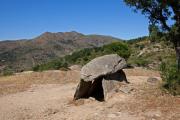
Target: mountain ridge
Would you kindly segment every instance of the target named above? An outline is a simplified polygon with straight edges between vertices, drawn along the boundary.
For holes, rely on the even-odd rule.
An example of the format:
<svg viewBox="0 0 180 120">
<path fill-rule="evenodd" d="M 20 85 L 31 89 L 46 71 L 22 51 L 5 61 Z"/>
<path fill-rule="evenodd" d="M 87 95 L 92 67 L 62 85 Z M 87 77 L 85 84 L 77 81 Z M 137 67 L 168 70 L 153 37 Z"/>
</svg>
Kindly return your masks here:
<svg viewBox="0 0 180 120">
<path fill-rule="evenodd" d="M 80 49 L 87 48 L 97 47 L 112 43 L 112 42 L 116 41 L 120 41 L 121 39 L 116 38 L 108 36 L 98 35 L 84 35 L 84 34 L 73 31 L 71 32 L 58 32 L 56 33 L 46 32 L 36 37 L 31 39 L 27 39 L 13 40 L 0 41 L 0 72 L 4 70 L 5 69 L 9 69 L 16 70 L 16 72 L 25 70 L 29 70 L 35 65 L 43 63 L 55 58 L 64 56 L 73 52 Z"/>
</svg>

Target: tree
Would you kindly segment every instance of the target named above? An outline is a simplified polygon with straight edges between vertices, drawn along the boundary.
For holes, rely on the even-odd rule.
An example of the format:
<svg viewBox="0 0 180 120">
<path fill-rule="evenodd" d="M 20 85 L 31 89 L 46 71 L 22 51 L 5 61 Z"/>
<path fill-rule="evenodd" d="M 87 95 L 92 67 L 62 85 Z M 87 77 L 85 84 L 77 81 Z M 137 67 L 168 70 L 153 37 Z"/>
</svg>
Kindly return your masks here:
<svg viewBox="0 0 180 120">
<path fill-rule="evenodd" d="M 178 68 L 179 72 L 180 70 L 180 0 L 124 0 L 124 1 L 127 5 L 135 10 L 135 12 L 139 11 L 147 17 L 148 17 L 150 25 L 157 25 L 158 27 L 159 28 L 169 36 L 168 39 L 169 40 L 173 43 L 175 48 L 177 58 Z M 168 24 L 168 20 L 172 19 L 174 23 L 171 25 Z"/>
<path fill-rule="evenodd" d="M 160 30 L 159 32 L 159 28 L 155 25 L 149 25 L 149 38 L 151 42 L 155 42 L 160 39 L 161 39 L 162 36 Z"/>
</svg>

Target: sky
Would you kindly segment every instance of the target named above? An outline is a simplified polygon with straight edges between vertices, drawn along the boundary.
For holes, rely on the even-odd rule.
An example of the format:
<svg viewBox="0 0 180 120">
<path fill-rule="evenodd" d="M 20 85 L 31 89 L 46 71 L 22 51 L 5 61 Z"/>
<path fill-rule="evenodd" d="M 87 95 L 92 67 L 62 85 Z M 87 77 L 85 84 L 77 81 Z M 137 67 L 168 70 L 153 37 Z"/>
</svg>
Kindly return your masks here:
<svg viewBox="0 0 180 120">
<path fill-rule="evenodd" d="M 24 39 L 24 38 L 28 39 L 33 38 L 45 32 L 63 32 L 76 31 L 85 34 L 95 34 L 108 35 L 116 37 L 123 39 L 129 39 L 138 37 L 148 35 L 148 19 L 139 13 L 134 13 L 132 9 L 125 5 L 124 0 L 0 0 L 0 40 L 7 40 Z"/>
</svg>

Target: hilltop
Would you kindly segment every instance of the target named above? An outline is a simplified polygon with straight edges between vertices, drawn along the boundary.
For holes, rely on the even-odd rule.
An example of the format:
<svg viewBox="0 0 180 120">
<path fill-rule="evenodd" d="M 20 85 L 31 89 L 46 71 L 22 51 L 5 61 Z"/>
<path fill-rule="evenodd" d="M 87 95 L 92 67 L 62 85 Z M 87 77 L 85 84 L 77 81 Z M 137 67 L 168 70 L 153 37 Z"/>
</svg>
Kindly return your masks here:
<svg viewBox="0 0 180 120">
<path fill-rule="evenodd" d="M 98 35 L 86 35 L 73 31 L 71 32 L 60 32 L 56 33 L 46 32 L 37 37 L 30 39 L 8 41 L 1 41 L 0 44 L 0 72 L 4 71 L 4 70 L 16 72 L 20 72 L 26 70 L 31 70 L 32 67 L 38 64 L 46 63 L 47 62 L 51 60 L 71 53 L 77 50 L 79 50 L 83 48 L 88 48 L 99 47 L 113 42 L 114 41 L 119 41 L 120 39 L 108 36 Z"/>
</svg>

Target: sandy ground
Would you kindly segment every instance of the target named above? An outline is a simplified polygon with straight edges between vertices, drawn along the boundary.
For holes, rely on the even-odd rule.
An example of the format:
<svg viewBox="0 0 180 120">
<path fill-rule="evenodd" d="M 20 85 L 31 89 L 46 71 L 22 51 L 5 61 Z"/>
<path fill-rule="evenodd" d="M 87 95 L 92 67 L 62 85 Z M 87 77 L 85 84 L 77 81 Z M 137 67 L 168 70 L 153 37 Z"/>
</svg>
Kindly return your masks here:
<svg viewBox="0 0 180 120">
<path fill-rule="evenodd" d="M 61 80 L 64 80 L 64 77 L 72 77 L 67 79 L 76 79 L 75 81 L 71 80 L 66 82 L 52 82 L 47 82 L 47 84 L 33 84 L 29 87 L 23 91 L 9 94 L 4 94 L 0 96 L 0 120 L 179 120 L 180 116 L 180 98 L 172 96 L 162 91 L 159 86 L 160 81 L 161 81 L 158 72 L 151 71 L 138 69 L 134 69 L 130 70 L 125 70 L 128 80 L 131 83 L 125 86 L 133 89 L 130 93 L 125 93 L 120 91 L 112 95 L 107 101 L 103 102 L 98 102 L 92 98 L 75 101 L 72 100 L 78 81 L 77 79 L 79 75 L 78 71 L 61 75 Z M 156 77 L 159 81 L 155 83 L 148 83 L 147 80 L 150 77 Z M 53 77 L 50 73 L 55 75 L 54 71 L 50 71 L 44 79 L 49 79 L 48 76 Z M 4 81 L 8 78 L 0 78 L 0 81 Z M 20 78 L 15 76 L 13 77 Z"/>
</svg>

